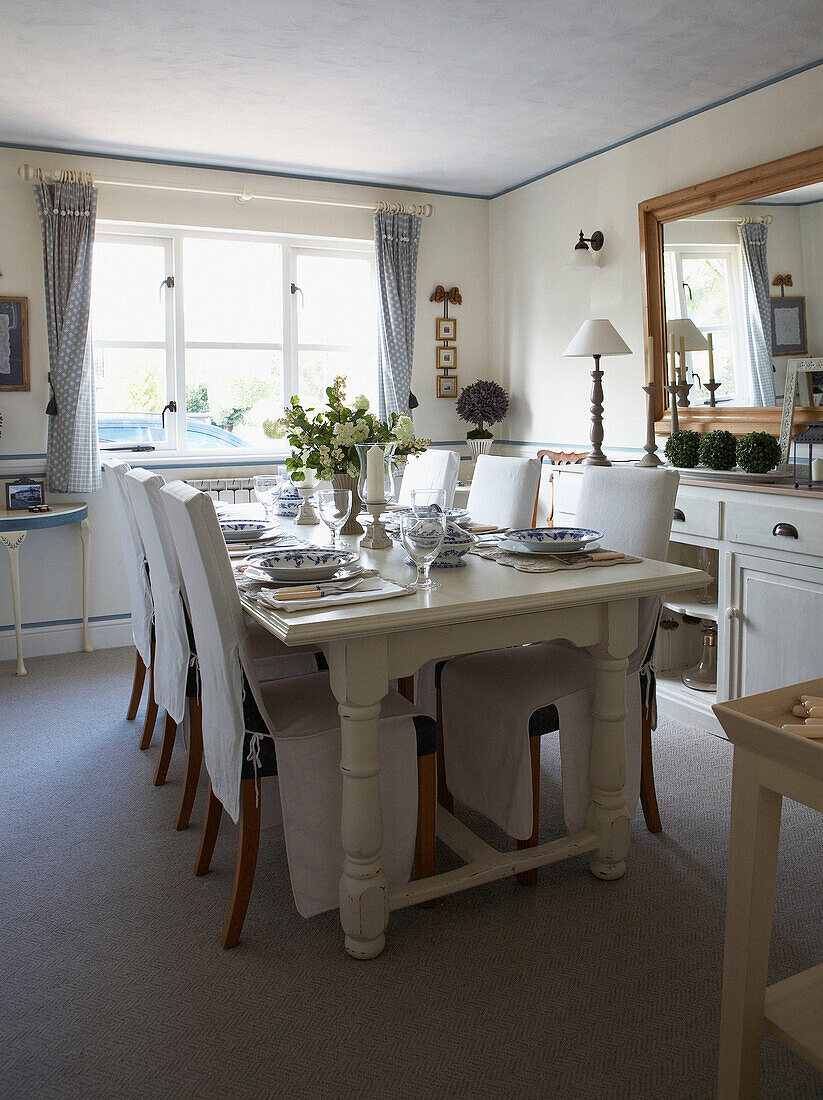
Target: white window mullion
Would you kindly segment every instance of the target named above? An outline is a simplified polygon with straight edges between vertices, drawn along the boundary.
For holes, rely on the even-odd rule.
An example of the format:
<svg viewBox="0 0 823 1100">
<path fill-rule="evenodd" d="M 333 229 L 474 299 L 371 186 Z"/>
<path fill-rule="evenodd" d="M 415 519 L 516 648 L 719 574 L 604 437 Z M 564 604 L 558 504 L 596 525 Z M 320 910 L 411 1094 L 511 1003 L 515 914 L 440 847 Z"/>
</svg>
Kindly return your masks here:
<svg viewBox="0 0 823 1100">
<path fill-rule="evenodd" d="M 298 302 L 299 294 L 291 294 L 291 284 L 296 281 L 296 249 L 285 242 L 282 249 L 283 267 L 283 366 L 284 370 L 283 389 L 285 402 L 288 403 L 291 397 L 298 392 L 298 343 L 299 339 Z"/>
<path fill-rule="evenodd" d="M 182 235 L 176 232 L 173 239 L 173 254 L 172 271 L 175 281 L 175 286 L 171 294 L 174 321 L 173 326 L 172 362 L 173 366 L 173 391 L 178 410 L 173 419 L 175 433 L 174 446 L 178 451 L 187 449 L 187 417 L 185 363 L 186 353 L 184 307 L 184 275 L 182 259 Z"/>
</svg>

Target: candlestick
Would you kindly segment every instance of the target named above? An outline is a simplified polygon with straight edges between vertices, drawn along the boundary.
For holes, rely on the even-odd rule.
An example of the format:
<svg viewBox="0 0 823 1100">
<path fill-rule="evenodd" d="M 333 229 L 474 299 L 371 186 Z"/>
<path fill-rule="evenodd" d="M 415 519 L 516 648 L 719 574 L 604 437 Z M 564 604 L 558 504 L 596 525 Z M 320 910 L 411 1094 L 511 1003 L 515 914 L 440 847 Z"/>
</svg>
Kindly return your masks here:
<svg viewBox="0 0 823 1100">
<path fill-rule="evenodd" d="M 366 456 L 366 493 L 369 504 L 385 504 L 384 476 L 384 450 L 376 444 L 370 447 Z"/>
<path fill-rule="evenodd" d="M 310 497 L 316 491 L 316 487 L 313 476 L 311 486 L 305 482 L 297 484 L 298 491 L 302 499 L 302 507 L 296 522 L 299 525 L 317 525 L 321 522 L 310 501 Z"/>
<path fill-rule="evenodd" d="M 385 511 L 385 503 L 369 503 L 365 505 L 372 518 L 367 524 L 365 533 L 360 542 L 361 547 L 372 550 L 390 549 L 393 545 L 380 518 L 381 514 Z M 382 483 L 382 451 L 381 453 L 381 485 Z"/>
<path fill-rule="evenodd" d="M 658 386 L 651 381 L 642 388 L 647 396 L 647 421 L 646 442 L 643 448 L 647 453 L 635 464 L 640 467 L 655 467 L 662 464 L 662 459 L 656 454 L 657 448 L 655 433 L 654 408 L 653 395 L 658 391 Z"/>
<path fill-rule="evenodd" d="M 710 395 L 709 400 L 709 404 L 712 408 L 716 406 L 715 392 L 721 387 L 721 383 L 715 381 L 711 381 L 705 384 L 705 388 L 709 391 Z"/>
</svg>

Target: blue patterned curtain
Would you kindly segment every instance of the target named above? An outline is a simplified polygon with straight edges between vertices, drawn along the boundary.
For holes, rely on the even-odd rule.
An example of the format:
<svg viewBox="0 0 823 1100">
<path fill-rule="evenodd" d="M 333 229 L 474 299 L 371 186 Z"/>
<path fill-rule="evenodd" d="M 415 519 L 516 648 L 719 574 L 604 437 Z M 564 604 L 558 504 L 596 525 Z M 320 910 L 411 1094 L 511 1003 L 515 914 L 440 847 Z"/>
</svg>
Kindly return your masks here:
<svg viewBox="0 0 823 1100">
<path fill-rule="evenodd" d="M 93 245 L 95 232 L 97 192 L 92 185 L 72 181 L 52 184 L 38 183 L 33 188 L 42 230 L 45 292 L 49 349 L 50 400 L 47 410 L 49 423 L 46 472 L 48 490 L 58 492 L 87 492 L 101 490 L 102 482 L 95 409 L 95 389 L 89 319 Z"/>
<path fill-rule="evenodd" d="M 416 277 L 421 221 L 420 216 L 376 213 L 374 219 L 379 308 L 379 337 L 378 354 L 379 376 L 379 417 L 387 421 L 393 412 L 407 414 L 409 410 L 416 312 Z"/>
<path fill-rule="evenodd" d="M 767 258 L 767 226 L 762 224 L 745 224 L 738 227 L 745 268 L 744 295 L 749 349 L 751 401 L 754 406 L 775 406 L 774 375 L 771 356 L 772 343 L 769 280 Z"/>
</svg>

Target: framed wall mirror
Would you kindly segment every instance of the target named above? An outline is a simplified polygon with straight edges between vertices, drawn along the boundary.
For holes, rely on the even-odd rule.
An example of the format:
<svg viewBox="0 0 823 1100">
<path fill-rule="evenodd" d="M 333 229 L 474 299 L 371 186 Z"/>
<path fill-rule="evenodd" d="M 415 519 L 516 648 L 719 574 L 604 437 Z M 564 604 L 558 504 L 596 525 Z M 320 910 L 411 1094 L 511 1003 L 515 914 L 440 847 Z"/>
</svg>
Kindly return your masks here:
<svg viewBox="0 0 823 1100">
<path fill-rule="evenodd" d="M 658 387 L 654 397 L 655 426 L 662 435 L 671 432 L 670 393 L 664 387 L 678 385 L 677 409 L 680 426 L 705 431 L 723 427 L 738 435 L 755 429 L 780 434 L 787 365 L 802 346 L 809 357 L 823 357 L 823 146 L 639 203 L 641 250 L 644 274 L 644 318 L 647 335 L 647 373 Z M 809 402 L 796 409 L 797 420 L 809 423 L 823 420 L 823 375 L 812 374 L 801 398 Z"/>
</svg>

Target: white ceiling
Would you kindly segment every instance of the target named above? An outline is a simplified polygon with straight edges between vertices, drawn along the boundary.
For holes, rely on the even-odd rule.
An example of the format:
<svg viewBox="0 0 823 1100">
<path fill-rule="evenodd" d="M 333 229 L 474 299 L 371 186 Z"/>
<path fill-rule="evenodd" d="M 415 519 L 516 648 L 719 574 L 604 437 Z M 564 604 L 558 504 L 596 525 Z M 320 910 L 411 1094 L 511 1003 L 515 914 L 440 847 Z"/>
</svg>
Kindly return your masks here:
<svg viewBox="0 0 823 1100">
<path fill-rule="evenodd" d="M 0 0 L 0 141 L 270 170 L 487 195 L 823 57 L 822 0 L 539 0 L 138 0 Z"/>
</svg>

